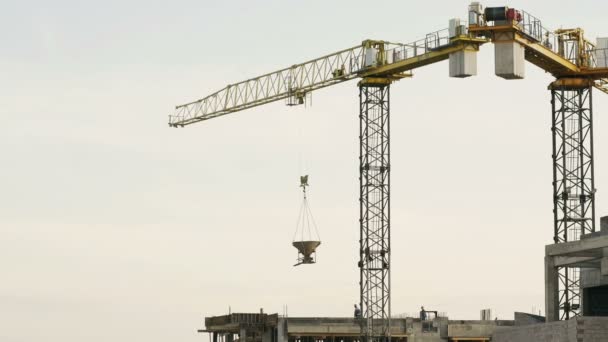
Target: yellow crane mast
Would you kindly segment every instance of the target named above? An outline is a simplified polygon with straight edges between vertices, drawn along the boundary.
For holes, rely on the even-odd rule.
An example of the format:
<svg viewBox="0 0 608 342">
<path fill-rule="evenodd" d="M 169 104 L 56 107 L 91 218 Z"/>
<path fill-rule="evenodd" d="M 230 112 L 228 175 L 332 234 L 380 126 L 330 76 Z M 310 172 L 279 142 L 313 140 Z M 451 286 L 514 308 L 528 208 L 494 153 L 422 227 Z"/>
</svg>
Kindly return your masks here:
<svg viewBox="0 0 608 342">
<path fill-rule="evenodd" d="M 365 40 L 359 45 L 273 72 L 230 85 L 201 99 L 178 106 L 169 118 L 169 126 L 180 127 L 280 100 L 291 106 L 303 104 L 312 91 L 354 79 L 359 79 L 360 125 L 359 187 L 360 191 L 360 242 L 358 266 L 360 270 L 361 337 L 366 341 L 390 341 L 390 270 L 391 266 L 390 225 L 390 83 L 411 76 L 411 70 L 449 59 L 449 76 L 462 78 L 477 75 L 477 53 L 481 45 L 492 41 L 495 48 L 495 74 L 506 79 L 520 79 L 525 77 L 525 60 L 554 75 L 556 79 L 550 86 L 552 97 L 553 135 L 554 237 L 556 243 L 570 241 L 595 230 L 593 167 L 592 87 L 608 94 L 608 39 L 597 46 L 586 39 L 581 29 L 563 29 L 552 31 L 545 28 L 539 19 L 525 12 L 504 6 L 486 8 L 474 1 L 468 8 L 468 21 L 449 20 L 449 28 L 427 34 L 424 38 L 406 44 L 375 40 Z M 548 320 L 566 319 L 580 314 L 580 297 L 576 271 L 564 267 L 551 276 L 559 277 L 562 284 L 546 295 Z"/>
</svg>

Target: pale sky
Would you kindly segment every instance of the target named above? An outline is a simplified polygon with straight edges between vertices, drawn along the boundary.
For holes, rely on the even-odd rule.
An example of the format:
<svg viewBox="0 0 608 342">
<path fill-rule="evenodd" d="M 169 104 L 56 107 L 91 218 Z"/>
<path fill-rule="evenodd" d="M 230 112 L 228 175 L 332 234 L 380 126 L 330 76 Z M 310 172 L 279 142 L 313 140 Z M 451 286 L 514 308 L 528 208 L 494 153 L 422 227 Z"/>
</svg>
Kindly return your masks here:
<svg viewBox="0 0 608 342">
<path fill-rule="evenodd" d="M 0 342 L 206 341 L 207 337 L 196 333 L 206 316 L 237 312 L 279 312 L 287 304 L 290 316 L 351 316 L 353 303 L 358 302 L 358 92 L 355 81 L 314 92 L 312 106 L 293 109 L 280 102 L 179 129 L 168 128 L 167 119 L 175 105 L 197 99 L 229 84 L 358 44 L 368 38 L 407 43 L 448 26 L 449 18 L 467 16 L 468 1 L 243 1 L 105 1 L 4 2 L 0 16 L 0 154 L 3 160 L 0 177 Z M 450 80 L 447 61 L 414 71 L 415 77 L 392 85 L 392 314 L 416 312 L 419 307 L 446 312 L 453 319 L 478 319 L 480 309 L 489 308 L 502 319 L 512 319 L 514 311 L 544 310 L 543 269 L 544 245 L 552 242 L 552 181 L 549 75 L 528 63 L 526 80 L 507 81 L 494 76 L 492 45 L 480 49 L 478 77 Z M 608 2 L 587 0 L 565 7 L 548 0 L 510 3 L 540 17 L 548 28 L 584 27 L 589 39 L 608 35 L 605 19 Z M 317 264 L 292 268 L 297 252 L 291 245 L 300 203 L 299 175 L 310 173 L 309 201 L 322 239 Z M 608 95 L 595 91 L 595 157 L 598 216 L 608 215 L 608 121 Z"/>
</svg>

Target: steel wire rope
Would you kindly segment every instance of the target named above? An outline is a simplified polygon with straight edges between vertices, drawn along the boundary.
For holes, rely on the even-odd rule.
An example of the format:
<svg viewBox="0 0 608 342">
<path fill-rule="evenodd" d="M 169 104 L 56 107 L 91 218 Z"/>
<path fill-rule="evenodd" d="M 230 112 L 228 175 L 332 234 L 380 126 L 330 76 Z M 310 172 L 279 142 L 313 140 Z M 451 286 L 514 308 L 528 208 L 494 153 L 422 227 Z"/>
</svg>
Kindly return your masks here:
<svg viewBox="0 0 608 342">
<path fill-rule="evenodd" d="M 306 209 L 308 212 L 309 220 L 313 221 L 312 222 L 312 225 L 314 229 L 316 236 L 317 240 L 315 241 L 320 241 L 320 235 L 317 228 L 316 222 L 308 204 L 307 199 L 306 200 Z M 312 240 L 315 237 L 312 235 L 312 231 L 310 228 L 310 224 L 309 227 L 309 235 Z"/>
<path fill-rule="evenodd" d="M 302 202 L 300 206 L 300 208 L 297 221 L 296 224 L 296 229 L 294 233 L 293 240 L 294 243 L 296 241 L 296 237 L 298 233 L 300 225 L 300 223 L 305 215 L 304 216 L 305 207 L 304 209 L 305 203 L 306 202 Z"/>
</svg>

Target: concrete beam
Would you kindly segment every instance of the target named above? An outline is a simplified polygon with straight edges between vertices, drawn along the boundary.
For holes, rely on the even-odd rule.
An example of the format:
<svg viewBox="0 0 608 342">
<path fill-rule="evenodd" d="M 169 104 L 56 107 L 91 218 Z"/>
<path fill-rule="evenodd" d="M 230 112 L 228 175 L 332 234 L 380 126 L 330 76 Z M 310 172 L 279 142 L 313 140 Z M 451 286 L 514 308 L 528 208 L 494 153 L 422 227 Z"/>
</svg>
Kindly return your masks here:
<svg viewBox="0 0 608 342">
<path fill-rule="evenodd" d="M 268 327 L 264 330 L 264 331 L 262 335 L 262 342 L 272 342 L 272 328 Z"/>
<path fill-rule="evenodd" d="M 599 268 L 600 264 L 601 258 L 593 257 L 581 257 L 559 256 L 554 257 L 554 263 L 556 267 L 563 267 L 567 266 L 571 267 L 590 268 Z"/>
<path fill-rule="evenodd" d="M 448 324 L 448 335 L 451 340 L 462 339 L 469 341 L 476 338 L 479 339 L 487 338 L 488 339 L 492 336 L 497 326 L 493 321 L 483 322 L 486 324 Z"/>
<path fill-rule="evenodd" d="M 599 258 L 603 256 L 603 249 L 608 247 L 608 235 L 601 236 L 570 242 L 546 245 L 546 256 L 570 256 L 593 257 L 597 257 Z"/>
<path fill-rule="evenodd" d="M 601 261 L 600 274 L 603 276 L 608 276 L 608 256 L 606 256 L 601 259 Z"/>
<path fill-rule="evenodd" d="M 305 318 L 291 317 L 287 319 L 287 331 L 289 335 L 294 336 L 359 336 L 361 329 L 359 319 L 349 318 Z M 390 329 L 393 336 L 404 335 L 406 330 L 406 319 L 397 319 L 391 319 L 391 325 Z"/>
<path fill-rule="evenodd" d="M 244 327 L 240 327 L 239 337 L 239 341 L 242 342 L 246 342 L 247 340 L 247 332 L 246 327 L 242 326 Z"/>
<path fill-rule="evenodd" d="M 288 342 L 287 325 L 287 319 L 285 318 L 280 318 L 278 319 L 277 330 L 277 342 Z"/>
</svg>

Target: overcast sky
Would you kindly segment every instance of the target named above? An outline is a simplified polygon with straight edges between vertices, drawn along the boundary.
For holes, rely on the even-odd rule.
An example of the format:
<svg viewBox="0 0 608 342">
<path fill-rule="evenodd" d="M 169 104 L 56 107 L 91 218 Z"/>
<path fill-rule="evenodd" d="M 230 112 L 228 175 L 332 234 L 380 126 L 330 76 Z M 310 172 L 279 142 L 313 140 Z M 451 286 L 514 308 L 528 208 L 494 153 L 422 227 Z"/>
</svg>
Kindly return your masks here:
<svg viewBox="0 0 608 342">
<path fill-rule="evenodd" d="M 4 342 L 199 341 L 208 338 L 196 333 L 206 316 L 235 312 L 279 312 L 287 304 L 290 316 L 351 316 L 353 303 L 358 302 L 358 92 L 355 81 L 314 92 L 311 106 L 292 108 L 276 103 L 180 129 L 168 128 L 166 119 L 176 104 L 192 101 L 235 82 L 358 44 L 364 39 L 373 38 L 406 43 L 448 26 L 449 18 L 467 16 L 467 1 L 280 1 L 104 1 L 4 2 L 0 14 L 0 281 L 0 340 Z M 526 80 L 508 82 L 493 75 L 493 46 L 481 47 L 477 78 L 449 79 L 447 61 L 415 71 L 415 77 L 392 85 L 392 314 L 416 312 L 420 306 L 448 313 L 452 319 L 478 319 L 480 309 L 492 308 L 500 319 L 512 319 L 514 311 L 544 310 L 543 277 L 544 245 L 552 242 L 552 180 L 549 75 L 528 63 Z M 605 19 L 608 1 L 584 0 L 565 7 L 548 0 L 511 3 L 540 17 L 548 28 L 584 27 L 589 38 L 608 35 Z M 309 201 L 322 238 L 317 264 L 292 268 L 297 253 L 291 244 L 301 199 L 299 175 L 310 173 Z M 608 137 L 608 96 L 595 91 L 596 213 L 608 216 Z"/>
</svg>

